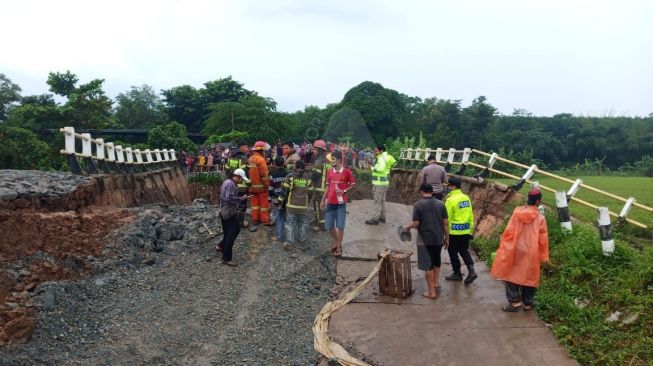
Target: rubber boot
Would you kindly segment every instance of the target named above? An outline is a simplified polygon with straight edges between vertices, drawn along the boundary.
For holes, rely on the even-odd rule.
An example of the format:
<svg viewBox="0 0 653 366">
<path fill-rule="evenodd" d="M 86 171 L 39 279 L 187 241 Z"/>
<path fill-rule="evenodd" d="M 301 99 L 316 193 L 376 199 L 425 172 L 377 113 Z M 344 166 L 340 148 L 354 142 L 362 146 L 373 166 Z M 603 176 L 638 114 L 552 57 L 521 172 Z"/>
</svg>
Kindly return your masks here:
<svg viewBox="0 0 653 366">
<path fill-rule="evenodd" d="M 461 273 L 455 273 L 455 272 L 450 275 L 445 276 L 445 280 L 450 281 L 462 281 L 463 279 L 463 277 Z"/>
<path fill-rule="evenodd" d="M 468 270 L 468 274 L 464 281 L 465 286 L 466 285 L 471 284 L 474 280 L 478 278 L 478 276 L 475 271 L 473 263 L 469 265 L 467 265 Z"/>
</svg>

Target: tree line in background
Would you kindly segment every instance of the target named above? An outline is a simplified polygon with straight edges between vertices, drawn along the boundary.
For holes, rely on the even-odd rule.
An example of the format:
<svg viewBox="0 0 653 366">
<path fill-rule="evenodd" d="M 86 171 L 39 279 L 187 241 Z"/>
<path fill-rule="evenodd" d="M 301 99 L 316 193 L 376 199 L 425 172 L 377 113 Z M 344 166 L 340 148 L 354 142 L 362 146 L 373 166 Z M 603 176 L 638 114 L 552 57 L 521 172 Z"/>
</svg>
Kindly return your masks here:
<svg viewBox="0 0 653 366">
<path fill-rule="evenodd" d="M 653 175 L 653 113 L 647 117 L 625 117 L 621 116 L 587 117 L 563 113 L 548 117 L 533 116 L 525 110 L 515 109 L 511 115 L 501 115 L 482 95 L 466 106 L 457 100 L 409 96 L 370 81 L 365 81 L 346 92 L 342 100 L 324 107 L 308 106 L 301 111 L 291 113 L 277 111 L 277 103 L 271 98 L 261 96 L 230 77 L 209 81 L 199 88 L 184 84 L 157 93 L 150 85 L 134 86 L 112 100 L 103 91 L 103 78 L 81 83 L 74 73 L 49 73 L 47 81 L 50 94 L 21 96 L 21 88 L 4 75 L 0 73 L 0 168 L 37 169 L 62 169 L 63 159 L 58 155 L 64 141 L 60 133 L 43 134 L 44 130 L 70 126 L 80 129 L 149 129 L 147 141 L 125 137 L 125 144 L 139 147 L 166 148 L 195 151 L 198 146 L 187 138 L 187 131 L 200 132 L 207 137 L 206 143 L 232 141 L 238 139 L 276 141 L 292 140 L 296 142 L 311 141 L 318 138 L 349 143 L 358 147 L 385 143 L 391 148 L 416 147 L 418 143 L 430 147 L 470 147 L 486 151 L 494 151 L 523 163 L 536 163 L 549 169 L 566 170 L 603 174 L 618 171 L 628 174 Z"/>
</svg>

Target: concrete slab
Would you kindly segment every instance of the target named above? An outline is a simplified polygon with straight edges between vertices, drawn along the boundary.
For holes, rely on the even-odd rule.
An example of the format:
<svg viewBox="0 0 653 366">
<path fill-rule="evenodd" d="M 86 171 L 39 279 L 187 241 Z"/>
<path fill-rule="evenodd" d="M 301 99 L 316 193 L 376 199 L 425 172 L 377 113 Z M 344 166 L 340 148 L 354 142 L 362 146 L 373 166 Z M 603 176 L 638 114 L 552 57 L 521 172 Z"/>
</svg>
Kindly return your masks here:
<svg viewBox="0 0 653 366">
<path fill-rule="evenodd" d="M 575 365 L 542 322 L 538 320 L 534 313 L 520 313 L 510 314 L 502 312 L 493 304 L 444 304 L 439 301 L 427 306 L 380 304 L 349 304 L 332 315 L 330 330 L 331 336 L 340 344 L 352 346 L 372 360 L 385 365 Z"/>
<path fill-rule="evenodd" d="M 412 219 L 412 207 L 401 204 L 386 202 L 386 211 L 387 223 L 378 225 L 366 225 L 364 221 L 370 218 L 373 212 L 374 201 L 370 200 L 359 200 L 347 204 L 347 215 L 345 232 L 343 240 L 343 258 L 359 258 L 372 259 L 376 260 L 378 254 L 382 249 L 387 248 L 410 250 L 415 250 L 416 234 L 413 230 L 413 238 L 412 242 L 402 242 L 397 235 L 397 227 L 409 223 Z"/>
<path fill-rule="evenodd" d="M 386 365 L 575 365 L 542 321 L 532 312 L 507 313 L 500 311 L 500 306 L 506 301 L 504 284 L 491 278 L 487 266 L 475 257 L 475 266 L 479 277 L 473 284 L 466 286 L 461 282 L 444 281 L 444 275 L 451 272 L 450 259 L 443 249 L 439 296 L 435 301 L 420 296 L 427 289 L 423 273 L 413 263 L 412 272 L 414 294 L 406 299 L 399 299 L 379 294 L 378 280 L 374 280 L 353 302 L 334 313 L 330 323 L 330 333 L 335 340 L 345 346 L 352 346 L 376 362 Z M 357 201 L 350 205 L 343 250 L 347 257 L 374 259 L 381 250 L 394 244 L 401 249 L 415 251 L 415 243 L 401 242 L 396 236 L 396 227 L 410 221 L 412 212 L 410 207 L 396 204 L 388 204 L 388 224 L 370 227 L 363 223 L 374 204 L 370 201 Z M 346 281 L 355 281 L 368 275 L 376 262 L 339 259 L 337 263 L 337 273 L 340 279 Z"/>
</svg>

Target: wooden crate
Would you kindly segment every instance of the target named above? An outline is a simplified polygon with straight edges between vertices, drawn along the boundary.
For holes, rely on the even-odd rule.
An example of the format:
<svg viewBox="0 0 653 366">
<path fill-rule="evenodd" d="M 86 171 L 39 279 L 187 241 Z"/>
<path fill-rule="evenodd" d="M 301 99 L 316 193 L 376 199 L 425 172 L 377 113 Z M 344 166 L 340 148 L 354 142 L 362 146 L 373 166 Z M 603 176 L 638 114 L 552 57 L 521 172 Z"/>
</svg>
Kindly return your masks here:
<svg viewBox="0 0 653 366">
<path fill-rule="evenodd" d="M 413 252 L 398 250 L 392 250 L 383 263 L 379 272 L 379 288 L 381 293 L 387 295 L 400 298 L 406 298 L 412 294 L 413 290 L 412 286 L 411 267 L 410 258 Z"/>
</svg>

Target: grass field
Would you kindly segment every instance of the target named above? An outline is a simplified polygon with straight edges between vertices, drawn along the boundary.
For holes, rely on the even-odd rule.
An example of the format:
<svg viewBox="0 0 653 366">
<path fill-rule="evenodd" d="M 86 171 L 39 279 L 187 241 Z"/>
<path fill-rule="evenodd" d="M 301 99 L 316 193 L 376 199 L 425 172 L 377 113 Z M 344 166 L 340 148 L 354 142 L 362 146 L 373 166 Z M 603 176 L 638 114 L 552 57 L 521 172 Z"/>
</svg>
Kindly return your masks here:
<svg viewBox="0 0 653 366">
<path fill-rule="evenodd" d="M 653 177 L 625 177 L 603 176 L 588 176 L 586 177 L 567 177 L 573 180 L 581 178 L 583 183 L 625 198 L 635 197 L 638 203 L 648 206 L 653 208 Z M 581 188 L 576 195 L 576 197 L 596 205 L 608 207 L 613 212 L 619 214 L 624 204 L 622 202 L 594 192 Z M 569 204 L 570 215 L 586 222 L 597 222 L 597 211 L 572 200 Z M 637 207 L 633 206 L 628 218 L 638 221 L 650 227 L 653 227 L 653 213 Z M 537 181 L 542 185 L 558 190 L 566 191 L 570 188 L 571 184 L 557 180 L 553 178 L 535 175 L 532 180 Z M 554 194 L 543 190 L 543 203 L 555 209 L 555 199 Z M 506 184 L 513 184 L 516 180 L 510 179 L 490 179 Z M 529 190 L 526 184 L 521 193 L 525 193 Z"/>
</svg>

